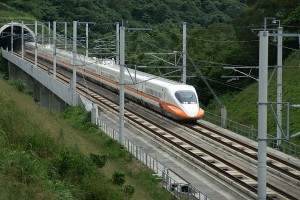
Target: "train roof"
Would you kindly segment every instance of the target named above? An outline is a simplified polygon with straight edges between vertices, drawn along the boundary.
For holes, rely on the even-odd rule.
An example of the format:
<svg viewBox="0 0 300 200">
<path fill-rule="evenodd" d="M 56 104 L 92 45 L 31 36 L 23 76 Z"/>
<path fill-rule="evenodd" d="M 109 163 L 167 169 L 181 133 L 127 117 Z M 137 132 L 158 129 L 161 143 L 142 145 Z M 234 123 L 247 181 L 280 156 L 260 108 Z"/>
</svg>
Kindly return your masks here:
<svg viewBox="0 0 300 200">
<path fill-rule="evenodd" d="M 136 70 L 136 77 L 138 81 L 137 81 L 138 83 L 145 82 L 145 81 L 150 82 L 163 86 L 163 85 L 167 86 L 174 85 L 180 85 L 184 86 L 184 85 L 188 86 L 189 85 L 185 84 L 171 80 L 161 77 L 147 73 Z M 100 66 L 108 69 L 112 69 L 117 72 L 119 73 L 120 67 L 121 66 L 117 65 L 113 64 L 115 65 L 106 65 Z M 135 70 L 130 68 L 128 68 L 128 71 L 125 68 L 125 75 L 126 75 L 130 74 L 128 72 L 129 71 L 133 79 L 135 75 Z"/>
<path fill-rule="evenodd" d="M 137 70 L 136 73 L 137 82 L 140 83 L 144 82 L 151 83 L 166 87 L 176 87 L 180 86 L 180 88 L 184 88 L 193 87 L 193 86 L 178 82 L 154 75 L 148 73 L 142 72 Z M 100 59 L 93 57 L 87 57 L 83 55 L 79 54 L 78 55 L 79 61 L 76 62 L 81 62 L 84 60 L 87 64 L 88 65 L 96 65 L 99 67 L 105 68 L 119 73 L 120 67 L 119 65 L 116 65 L 114 60 L 112 59 Z M 72 52 L 63 50 L 64 49 L 57 49 L 57 55 L 61 55 L 65 56 L 72 57 Z M 125 71 L 125 75 L 127 74 L 128 76 L 128 72 L 129 71 L 133 79 L 134 79 L 135 74 L 135 70 L 130 68 L 129 67 L 127 72 L 126 68 Z M 38 48 L 42 48 L 50 50 L 53 50 L 53 45 L 38 45 Z M 31 45 L 35 44 L 31 42 L 27 42 L 27 44 Z"/>
</svg>

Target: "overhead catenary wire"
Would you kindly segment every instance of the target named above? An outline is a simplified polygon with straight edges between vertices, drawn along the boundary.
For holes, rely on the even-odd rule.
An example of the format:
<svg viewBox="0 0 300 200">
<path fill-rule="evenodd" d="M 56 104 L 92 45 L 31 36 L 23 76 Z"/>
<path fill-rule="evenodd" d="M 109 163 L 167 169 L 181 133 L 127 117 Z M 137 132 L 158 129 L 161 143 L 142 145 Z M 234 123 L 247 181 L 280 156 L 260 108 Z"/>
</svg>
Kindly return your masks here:
<svg viewBox="0 0 300 200">
<path fill-rule="evenodd" d="M 194 59 L 190 57 L 189 59 L 193 61 L 199 61 L 205 63 L 213 64 L 218 65 L 231 65 L 229 64 L 223 63 L 219 63 L 211 61 L 199 60 Z M 153 47 L 157 49 L 161 49 L 159 50 L 163 49 L 154 45 L 152 45 L 149 43 L 143 40 L 143 42 L 147 43 Z M 227 84 L 221 83 L 228 86 L 229 87 L 235 87 L 229 84 Z M 217 66 L 205 66 L 208 67 L 219 67 Z M 213 79 L 208 79 L 207 77 L 207 80 L 214 81 Z M 238 66 L 242 66 L 240 65 L 235 65 Z M 296 67 L 294 66 L 289 66 L 292 67 Z M 238 88 L 236 89 L 240 89 L 242 88 Z M 207 41 L 210 42 L 212 41 Z M 299 49 L 294 49 L 297 50 Z M 221 40 L 220 42 L 222 42 Z M 167 51 L 166 49 L 165 51 Z M 86 62 L 85 64 L 87 64 Z M 91 64 L 93 64 L 92 62 Z"/>
<path fill-rule="evenodd" d="M 210 90 L 212 93 L 214 97 L 220 105 L 223 105 L 221 101 L 216 94 L 209 84 L 206 80 L 206 79 L 203 75 L 200 69 L 197 68 L 193 60 L 189 58 L 191 57 L 187 54 L 187 57 L 190 61 L 199 75 L 200 75 L 202 79 L 206 85 Z"/>
</svg>

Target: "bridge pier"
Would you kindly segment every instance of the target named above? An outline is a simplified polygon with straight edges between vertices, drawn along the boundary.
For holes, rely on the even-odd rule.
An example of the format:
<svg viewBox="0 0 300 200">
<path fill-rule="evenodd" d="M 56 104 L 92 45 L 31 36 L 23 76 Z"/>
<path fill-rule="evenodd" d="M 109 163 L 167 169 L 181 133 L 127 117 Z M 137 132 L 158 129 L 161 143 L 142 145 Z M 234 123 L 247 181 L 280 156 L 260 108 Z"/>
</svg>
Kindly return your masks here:
<svg viewBox="0 0 300 200">
<path fill-rule="evenodd" d="M 39 86 L 40 92 L 40 101 L 39 101 L 41 106 L 48 108 L 50 108 L 50 103 L 49 98 L 50 94 L 48 89 L 43 86 L 41 86 L 40 88 Z"/>
<path fill-rule="evenodd" d="M 34 100 L 40 104 L 41 106 L 54 110 L 58 112 L 63 112 L 67 105 L 63 100 L 56 95 L 50 90 L 45 86 L 36 80 L 31 76 L 22 70 L 17 66 L 10 62 L 8 62 L 9 72 L 9 80 L 21 80 L 27 85 L 28 91 L 29 92 L 33 95 Z"/>
<path fill-rule="evenodd" d="M 26 80 L 24 79 L 25 77 L 22 70 L 21 70 L 13 64 L 10 62 L 8 62 L 9 74 L 9 80 Z"/>
<path fill-rule="evenodd" d="M 80 95 L 76 92 L 74 94 L 71 86 L 70 88 L 70 84 L 64 84 L 60 82 L 34 66 L 33 64 L 11 53 L 6 50 L 2 49 L 2 54 L 4 58 L 8 60 L 9 74 L 9 80 L 22 80 L 28 85 L 28 90 L 32 95 L 35 101 L 41 105 L 48 108 L 61 112 L 69 105 L 78 105 L 84 107 L 86 111 L 91 111 L 93 116 L 91 120 L 94 124 L 97 120 L 98 116 L 98 107 L 90 100 L 82 95 Z"/>
</svg>

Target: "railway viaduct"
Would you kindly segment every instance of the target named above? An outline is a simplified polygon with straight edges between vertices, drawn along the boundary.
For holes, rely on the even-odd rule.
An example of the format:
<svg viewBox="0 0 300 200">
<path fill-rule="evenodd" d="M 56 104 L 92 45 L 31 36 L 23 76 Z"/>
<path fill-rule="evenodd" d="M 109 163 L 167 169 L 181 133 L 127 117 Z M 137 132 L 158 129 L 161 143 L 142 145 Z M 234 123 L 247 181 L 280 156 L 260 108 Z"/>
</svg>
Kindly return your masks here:
<svg viewBox="0 0 300 200">
<path fill-rule="evenodd" d="M 2 55 L 8 62 L 9 80 L 22 80 L 27 84 L 29 92 L 33 95 L 34 100 L 43 106 L 56 111 L 61 112 L 69 105 L 83 105 L 87 110 L 91 110 L 92 104 L 89 100 L 82 96 L 77 93 L 75 97 L 72 93 L 72 88 L 70 85 L 69 87 L 56 80 L 52 76 L 45 73 L 38 69 L 31 63 L 21 57 L 16 55 L 17 53 L 21 54 L 22 41 L 21 39 L 22 27 L 22 23 L 13 22 L 3 25 L 0 29 L 0 44 Z M 25 40 L 32 40 L 35 36 L 34 32 L 27 26 L 23 24 L 24 32 L 24 36 Z M 11 32 L 13 26 L 13 37 L 11 37 Z M 77 99 L 73 102 L 74 97 Z M 10 40 L 13 39 L 13 42 Z"/>
</svg>

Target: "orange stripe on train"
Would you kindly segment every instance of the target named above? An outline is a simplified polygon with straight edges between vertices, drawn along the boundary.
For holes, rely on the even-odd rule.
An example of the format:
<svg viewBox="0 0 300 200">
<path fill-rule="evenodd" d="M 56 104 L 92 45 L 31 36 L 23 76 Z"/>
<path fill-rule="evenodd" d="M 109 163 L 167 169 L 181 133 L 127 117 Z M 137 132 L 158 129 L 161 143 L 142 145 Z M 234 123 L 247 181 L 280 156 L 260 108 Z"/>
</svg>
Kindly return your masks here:
<svg viewBox="0 0 300 200">
<path fill-rule="evenodd" d="M 135 90 L 127 86 L 125 86 L 125 89 L 132 92 L 142 96 L 146 98 L 150 99 L 161 104 L 164 110 L 174 115 L 185 118 L 191 118 L 190 116 L 189 116 L 180 108 L 172 104 L 168 103 L 144 93 L 140 92 L 137 90 Z M 86 73 L 103 80 L 112 84 L 116 86 L 119 86 L 119 83 L 116 82 L 104 77 L 89 71 L 81 68 L 78 68 L 78 70 Z M 200 108 L 198 114 L 194 117 L 192 117 L 193 118 L 200 118 L 204 116 L 204 110 Z M 73 66 L 68 63 L 63 61 L 57 61 L 59 62 L 63 65 L 68 66 L 66 67 L 70 68 Z M 48 57 L 47 54 L 46 57 Z"/>
</svg>

